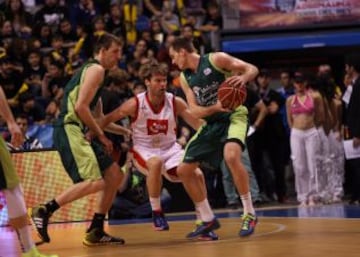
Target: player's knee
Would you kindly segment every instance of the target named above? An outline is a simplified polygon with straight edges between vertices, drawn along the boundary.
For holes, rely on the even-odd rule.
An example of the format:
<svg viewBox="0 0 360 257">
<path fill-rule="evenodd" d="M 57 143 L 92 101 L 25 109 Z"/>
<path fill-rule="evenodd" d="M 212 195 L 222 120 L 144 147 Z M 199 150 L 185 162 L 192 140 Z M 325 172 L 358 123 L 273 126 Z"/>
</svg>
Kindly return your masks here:
<svg viewBox="0 0 360 257">
<path fill-rule="evenodd" d="M 105 178 L 105 183 L 110 186 L 118 187 L 120 185 L 123 178 L 123 174 L 121 171 L 120 167 L 116 164 L 115 163 L 106 171 Z"/>
<path fill-rule="evenodd" d="M 153 157 L 149 159 L 146 163 L 147 166 L 149 170 L 161 170 L 163 163 L 163 161 L 159 158 L 157 157 Z"/>
<path fill-rule="evenodd" d="M 10 225 L 15 229 L 20 229 L 28 225 L 28 221 L 27 216 L 26 214 L 23 215 L 15 218 L 11 218 L 9 221 Z"/>
<path fill-rule="evenodd" d="M 180 164 L 177 168 L 177 174 L 178 176 L 181 180 L 189 178 L 194 178 L 195 174 L 195 169 L 198 167 L 194 166 L 190 165 L 192 164 L 182 163 L 184 164 Z"/>
</svg>

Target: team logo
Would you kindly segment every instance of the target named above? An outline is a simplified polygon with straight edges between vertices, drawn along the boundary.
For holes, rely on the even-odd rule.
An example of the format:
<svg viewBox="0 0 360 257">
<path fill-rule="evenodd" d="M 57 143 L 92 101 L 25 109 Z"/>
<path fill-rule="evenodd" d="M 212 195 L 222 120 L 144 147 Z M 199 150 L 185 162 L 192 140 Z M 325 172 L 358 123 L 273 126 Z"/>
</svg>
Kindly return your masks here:
<svg viewBox="0 0 360 257">
<path fill-rule="evenodd" d="M 163 133 L 165 135 L 167 134 L 168 128 L 168 120 L 161 120 L 147 119 L 147 125 L 148 135 L 155 135 Z"/>
<path fill-rule="evenodd" d="M 193 86 L 193 91 L 196 97 L 200 96 L 199 95 L 200 89 L 200 87 L 195 86 L 194 88 Z"/>
<path fill-rule="evenodd" d="M 208 76 L 207 75 L 211 74 L 211 72 L 212 72 L 210 68 L 207 68 L 203 70 L 204 75 Z"/>
</svg>

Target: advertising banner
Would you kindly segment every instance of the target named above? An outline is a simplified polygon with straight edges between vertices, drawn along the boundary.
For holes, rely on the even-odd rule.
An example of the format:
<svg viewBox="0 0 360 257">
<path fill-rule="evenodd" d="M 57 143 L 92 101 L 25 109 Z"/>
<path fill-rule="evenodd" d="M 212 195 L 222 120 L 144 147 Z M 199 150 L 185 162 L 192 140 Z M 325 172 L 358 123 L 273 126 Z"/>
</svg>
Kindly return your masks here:
<svg viewBox="0 0 360 257">
<path fill-rule="evenodd" d="M 30 152 L 16 153 L 12 154 L 16 168 L 20 177 L 25 197 L 27 207 L 31 207 L 40 203 L 43 203 L 52 199 L 68 187 L 72 185 L 72 182 L 63 168 L 59 155 L 56 151 L 43 151 L 39 152 Z M 64 206 L 56 212 L 54 214 L 51 219 L 51 222 L 67 222 L 74 221 L 91 220 L 96 203 L 95 195 L 91 195 Z M 6 202 L 3 194 L 0 191 L 0 226 L 8 224 L 8 220 Z"/>
<path fill-rule="evenodd" d="M 239 0 L 238 4 L 240 12 L 239 21 L 240 29 L 246 29 L 281 28 L 309 27 L 313 26 L 317 27 L 332 26 L 339 24 L 346 24 L 359 23 L 360 17 L 360 1 L 356 0 L 255 0 Z M 234 5 L 234 1 L 228 0 L 232 5 Z"/>
</svg>

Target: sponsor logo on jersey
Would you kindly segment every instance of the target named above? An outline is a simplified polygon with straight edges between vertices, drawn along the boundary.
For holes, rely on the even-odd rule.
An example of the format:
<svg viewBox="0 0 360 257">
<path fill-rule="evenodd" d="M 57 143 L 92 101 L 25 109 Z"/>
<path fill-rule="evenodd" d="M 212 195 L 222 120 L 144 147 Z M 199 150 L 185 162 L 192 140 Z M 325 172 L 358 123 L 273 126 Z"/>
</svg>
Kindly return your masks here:
<svg viewBox="0 0 360 257">
<path fill-rule="evenodd" d="M 168 128 L 168 120 L 161 120 L 147 119 L 147 127 L 148 135 L 155 135 L 163 133 L 165 135 L 167 134 Z"/>
<path fill-rule="evenodd" d="M 212 73 L 210 72 L 212 72 L 210 68 L 205 68 L 203 71 L 204 75 L 206 75 L 206 76 L 210 74 Z"/>
</svg>

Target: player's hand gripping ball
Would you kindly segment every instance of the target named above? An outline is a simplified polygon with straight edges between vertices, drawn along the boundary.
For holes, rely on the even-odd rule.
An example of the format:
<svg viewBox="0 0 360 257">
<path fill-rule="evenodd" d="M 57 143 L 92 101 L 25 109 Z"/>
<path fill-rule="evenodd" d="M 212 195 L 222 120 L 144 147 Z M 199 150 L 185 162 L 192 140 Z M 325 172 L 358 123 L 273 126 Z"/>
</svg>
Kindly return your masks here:
<svg viewBox="0 0 360 257">
<path fill-rule="evenodd" d="M 246 99 L 247 94 L 247 90 L 245 86 L 235 87 L 229 85 L 225 80 L 220 86 L 218 89 L 218 99 L 221 103 L 224 108 L 227 108 L 233 110 L 244 103 Z"/>
</svg>

